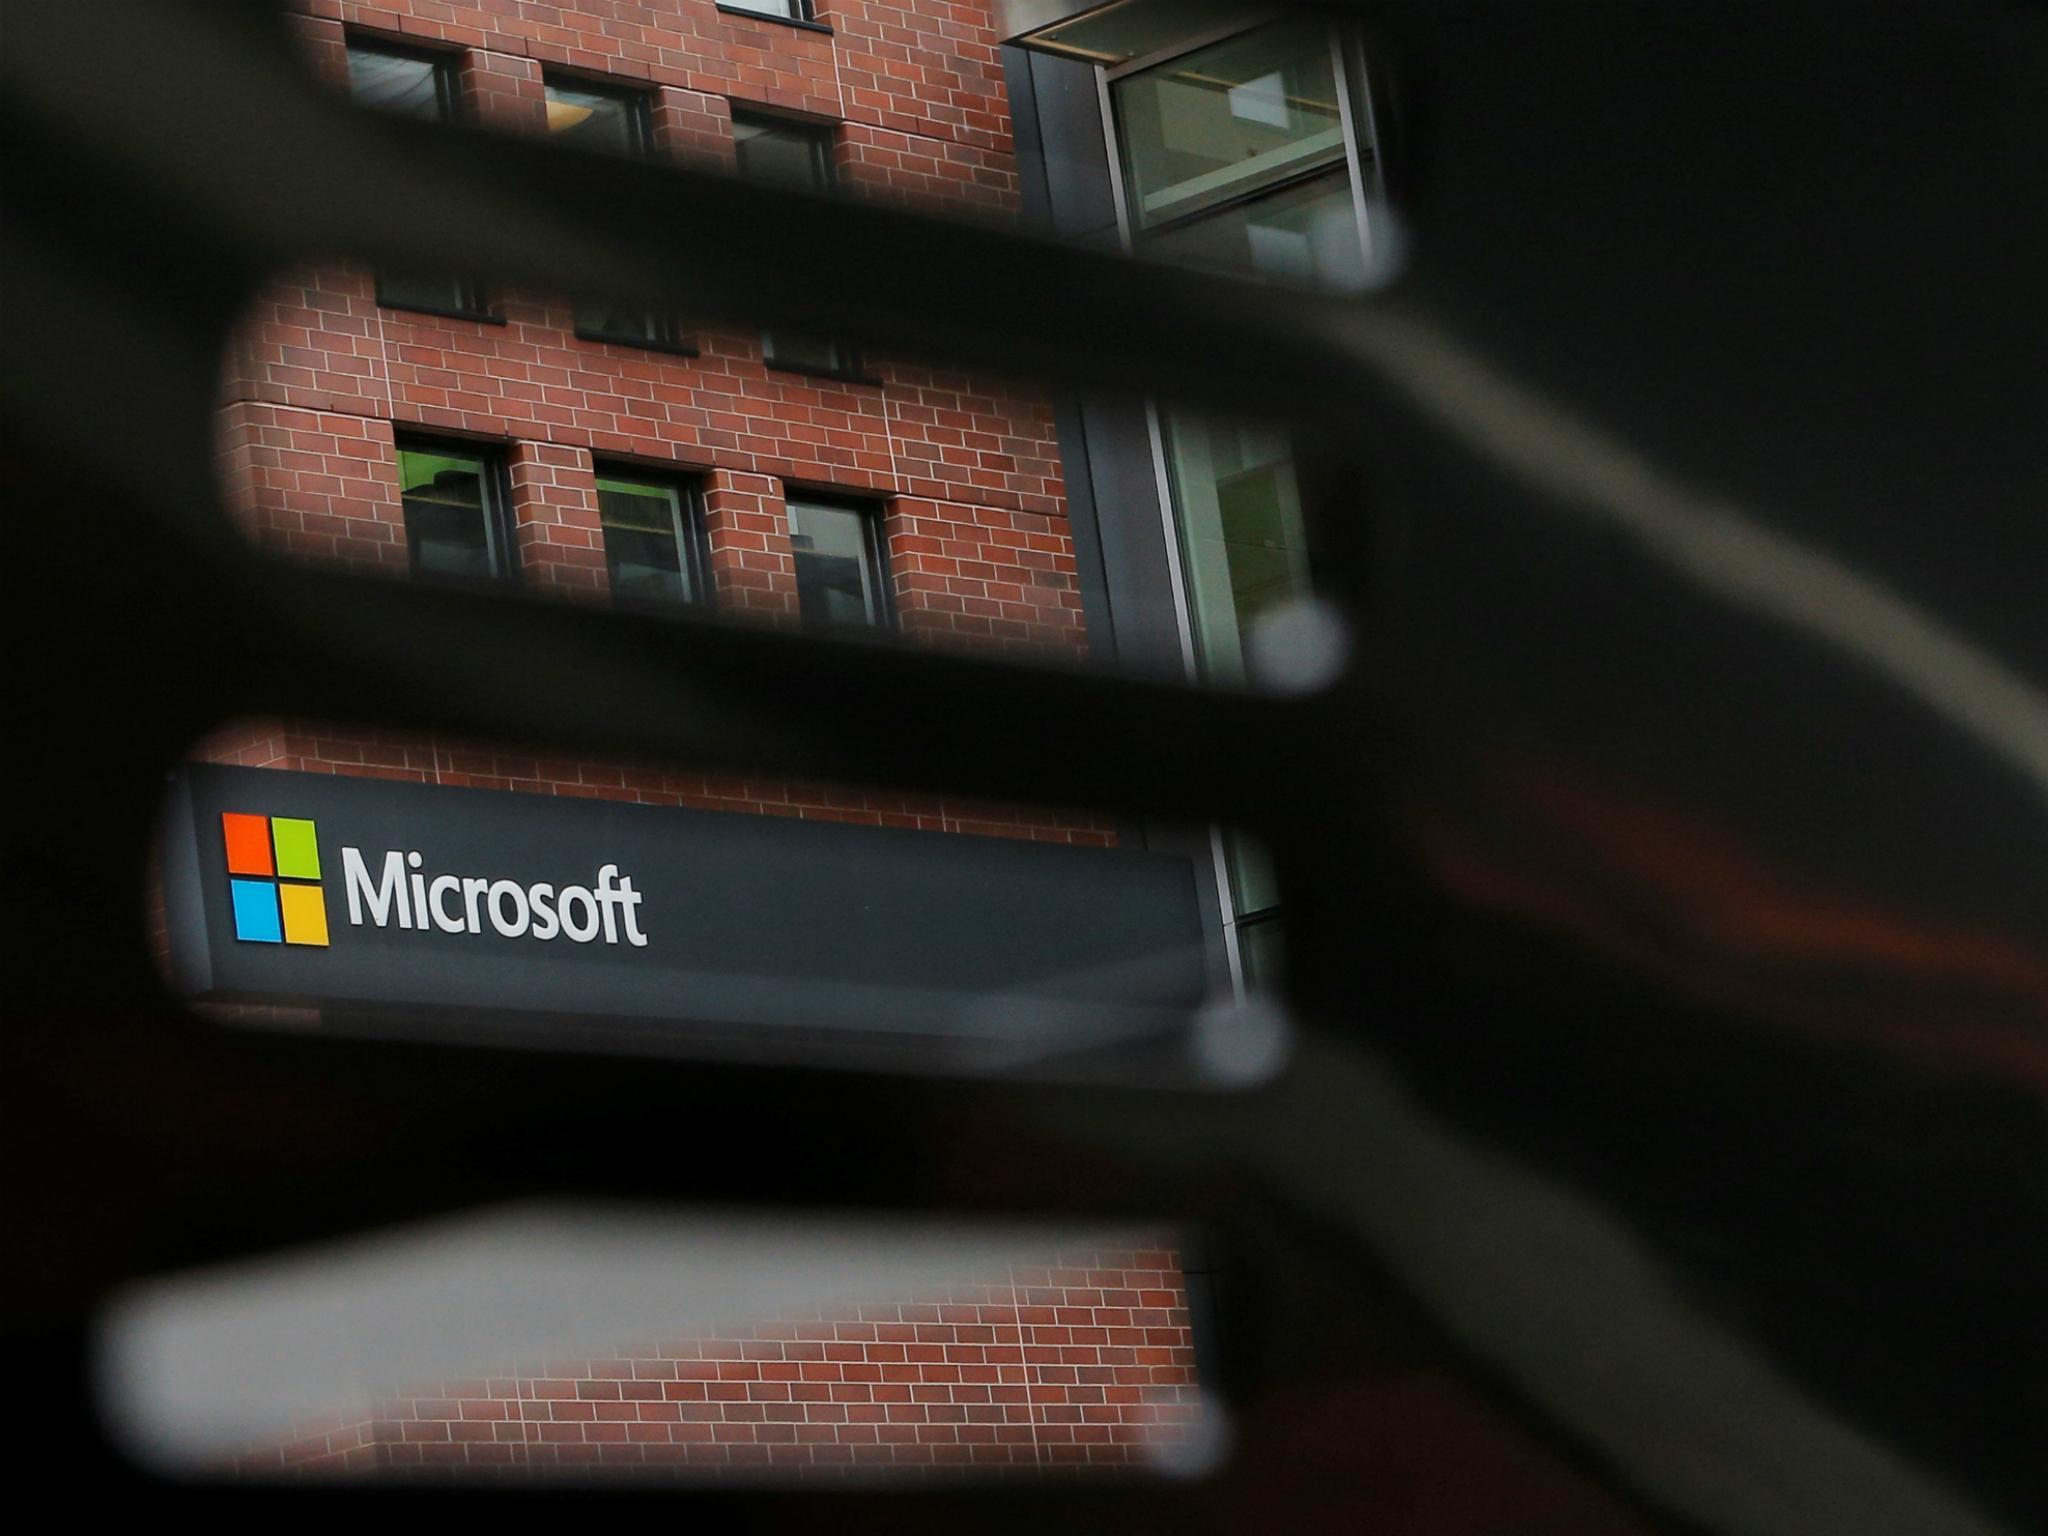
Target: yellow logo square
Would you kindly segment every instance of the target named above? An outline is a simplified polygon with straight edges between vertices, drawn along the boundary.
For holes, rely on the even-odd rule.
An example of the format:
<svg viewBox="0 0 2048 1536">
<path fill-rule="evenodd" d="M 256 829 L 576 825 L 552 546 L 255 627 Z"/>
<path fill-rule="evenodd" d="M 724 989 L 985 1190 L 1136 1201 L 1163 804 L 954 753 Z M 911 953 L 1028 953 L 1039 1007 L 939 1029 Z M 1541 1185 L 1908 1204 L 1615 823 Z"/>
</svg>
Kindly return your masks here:
<svg viewBox="0 0 2048 1536">
<path fill-rule="evenodd" d="M 312 946 L 328 946 L 329 938 L 322 888 L 315 885 L 298 885 L 283 883 L 278 886 L 285 943 Z"/>
</svg>

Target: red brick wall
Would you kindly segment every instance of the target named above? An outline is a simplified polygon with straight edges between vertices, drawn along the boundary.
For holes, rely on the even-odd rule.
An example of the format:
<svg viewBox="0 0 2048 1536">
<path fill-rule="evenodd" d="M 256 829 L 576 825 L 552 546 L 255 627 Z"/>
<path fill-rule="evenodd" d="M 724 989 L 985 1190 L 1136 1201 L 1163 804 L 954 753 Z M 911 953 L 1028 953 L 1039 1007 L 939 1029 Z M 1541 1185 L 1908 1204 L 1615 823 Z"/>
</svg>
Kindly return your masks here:
<svg viewBox="0 0 2048 1536">
<path fill-rule="evenodd" d="M 255 720 L 220 731 L 194 746 L 193 756 L 203 761 L 442 785 L 792 817 L 800 819 L 1094 846 L 1114 846 L 1117 834 L 1111 821 L 1085 813 L 1009 805 L 957 797 L 916 796 L 795 782 L 703 774 L 669 767 L 583 760 L 458 741 L 418 733 L 290 720 Z"/>
<path fill-rule="evenodd" d="M 577 339 L 565 295 L 489 288 L 499 325 L 379 308 L 368 271 L 318 261 L 284 274 L 255 300 L 225 366 L 218 449 L 228 501 L 256 538 L 274 550 L 367 574 L 404 575 L 407 561 L 393 431 L 468 435 L 504 449 L 521 581 L 558 595 L 602 601 L 608 594 L 593 467 L 607 457 L 692 476 L 702 488 L 715 603 L 726 616 L 781 625 L 797 616 L 784 487 L 860 494 L 880 501 L 898 625 L 913 642 L 1076 656 L 1086 643 L 1052 416 L 1045 397 L 1013 385 L 870 356 L 863 385 L 768 370 L 756 334 L 697 327 L 694 356 Z M 244 1472 L 318 1473 L 363 1468 L 782 1467 L 820 1474 L 876 1466 L 1121 1464 L 1196 1411 L 1184 1290 L 1175 1254 L 1165 1251 L 1078 1254 L 920 1301 L 734 1327 L 718 1338 L 636 1347 L 607 1360 L 559 1360 L 469 1382 L 426 1383 L 241 1458 Z M 836 124 L 833 161 L 843 192 L 1000 220 L 1014 216 L 1019 196 L 991 5 L 944 0 L 819 0 L 829 34 L 719 14 L 710 0 L 588 0 L 556 5 L 296 0 L 309 62 L 331 86 L 345 83 L 345 26 L 457 49 L 466 111 L 506 132 L 541 131 L 543 67 L 567 67 L 649 87 L 658 155 L 730 169 L 733 105 L 791 111 Z M 1075 843 L 1113 843 L 1109 822 L 1083 815 L 695 774 L 669 767 L 582 761 L 392 731 L 285 720 L 244 722 L 200 744 L 198 756 L 247 765 Z"/>
<path fill-rule="evenodd" d="M 228 501 L 267 547 L 368 574 L 407 571 L 392 430 L 423 430 L 490 440 L 506 451 L 520 581 L 559 595 L 602 600 L 608 592 L 593 466 L 606 456 L 689 474 L 702 489 L 715 607 L 757 623 L 795 623 L 798 596 L 784 513 L 784 484 L 879 499 L 898 628 L 915 642 L 1076 655 L 1086 645 L 1051 409 L 1035 391 L 873 357 L 874 386 L 769 371 L 754 333 L 697 330 L 698 356 L 579 340 L 562 295 L 493 291 L 502 326 L 378 307 L 371 273 L 335 263 L 288 271 L 255 301 L 225 367 L 219 448 Z M 819 3 L 828 34 L 726 15 L 706 0 L 542 6 L 301 0 L 296 20 L 312 71 L 334 87 L 345 83 L 344 28 L 458 49 L 465 110 L 506 132 L 542 129 L 541 69 L 559 65 L 651 88 L 657 155 L 730 168 L 732 104 L 796 111 L 838 124 L 835 162 L 847 195 L 909 201 L 977 217 L 1013 217 L 1019 193 L 991 7 L 936 0 Z M 1105 819 L 537 758 L 367 732 L 261 722 L 208 744 L 204 754 L 248 763 L 251 731 L 280 738 L 255 760 L 318 772 L 370 772 L 437 782 L 1084 842 L 1115 840 Z"/>
<path fill-rule="evenodd" d="M 395 1470 L 505 1474 L 602 1469 L 707 1471 L 753 1467 L 828 1477 L 866 1470 L 1116 1467 L 1143 1462 L 1149 1447 L 1184 1431 L 1198 1412 L 1192 1347 L 1177 1254 L 1163 1248 L 1074 1252 L 910 1302 L 841 1308 L 724 1330 L 719 1336 L 625 1348 L 612 1357 L 553 1360 L 471 1380 L 416 1383 L 365 1410 L 299 1426 L 290 1438 L 237 1457 L 234 1470 L 250 1476 L 315 1476 Z"/>
<path fill-rule="evenodd" d="M 221 448 L 226 486 L 258 531 L 284 548 L 369 569 L 389 566 L 388 555 L 353 542 L 328 519 L 389 521 L 395 515 L 389 425 L 581 452 L 558 467 L 559 484 L 587 475 L 589 456 L 620 456 L 699 474 L 711 495 L 777 495 L 784 480 L 890 501 L 889 542 L 949 531 L 987 573 L 934 584 L 926 561 L 895 569 L 896 604 L 912 634 L 1075 654 L 1084 639 L 1050 408 L 1036 391 L 870 358 L 871 387 L 768 370 L 755 334 L 698 329 L 696 357 L 576 339 L 565 297 L 498 288 L 488 298 L 502 326 L 379 308 L 368 272 L 320 263 L 284 275 L 255 302 L 227 365 Z M 835 157 L 842 190 L 990 218 L 1014 215 L 1018 194 L 992 16 L 987 7 L 920 0 L 908 5 L 823 4 L 832 35 L 723 15 L 707 0 L 520 8 L 488 3 L 379 5 L 302 0 L 299 25 L 315 70 L 341 85 L 344 27 L 458 47 L 464 98 L 476 119 L 510 131 L 540 131 L 542 67 L 574 67 L 654 90 L 657 154 L 730 167 L 732 106 L 797 110 L 836 124 Z M 751 612 L 760 604 L 719 567 L 718 597 Z M 525 579 L 560 587 L 560 566 L 528 561 Z M 514 482 L 514 515 L 525 522 L 532 487 Z M 568 590 L 601 595 L 602 575 L 568 582 Z M 1038 539 L 1032 563 L 1007 557 Z"/>
<path fill-rule="evenodd" d="M 577 339 L 566 297 L 499 288 L 489 295 L 502 326 L 378 307 L 368 271 L 318 262 L 283 275 L 255 301 L 226 365 L 218 451 L 227 498 L 255 537 L 276 550 L 363 573 L 403 574 L 407 558 L 393 444 L 394 429 L 477 437 L 505 450 L 520 580 L 555 594 L 602 601 L 609 593 L 593 480 L 596 461 L 612 457 L 692 476 L 703 492 L 713 602 L 724 615 L 761 622 L 794 623 L 797 592 L 785 518 L 785 486 L 834 490 L 880 501 L 897 625 L 912 642 L 1077 656 L 1086 642 L 1050 405 L 1033 390 L 876 357 L 864 362 L 874 386 L 768 370 L 755 334 L 697 329 L 697 357 Z M 799 111 L 834 123 L 837 172 L 847 194 L 906 200 L 974 217 L 1013 217 L 1018 190 L 991 7 L 983 3 L 820 1 L 829 34 L 720 14 L 709 0 L 593 0 L 557 6 L 299 0 L 297 22 L 312 70 L 334 86 L 345 84 L 345 28 L 456 49 L 467 111 L 506 131 L 540 131 L 544 66 L 595 72 L 653 90 L 658 155 L 730 168 L 732 105 Z M 532 758 L 368 732 L 260 724 L 211 743 L 204 753 L 246 762 L 249 729 L 282 738 L 263 761 L 315 771 L 370 772 L 454 783 L 1086 842 L 1114 840 L 1105 819 Z"/>
</svg>

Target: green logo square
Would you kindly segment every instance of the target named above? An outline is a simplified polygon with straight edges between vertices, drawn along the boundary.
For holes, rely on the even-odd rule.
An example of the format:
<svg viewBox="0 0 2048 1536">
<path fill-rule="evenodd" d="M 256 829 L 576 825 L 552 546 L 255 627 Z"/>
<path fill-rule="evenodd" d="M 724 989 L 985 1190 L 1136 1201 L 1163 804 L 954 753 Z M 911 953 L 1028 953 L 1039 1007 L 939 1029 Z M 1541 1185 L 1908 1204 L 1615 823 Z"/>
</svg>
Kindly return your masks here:
<svg viewBox="0 0 2048 1536">
<path fill-rule="evenodd" d="M 272 816 L 271 822 L 277 876 L 293 879 L 316 880 L 321 879 L 314 821 Z"/>
</svg>

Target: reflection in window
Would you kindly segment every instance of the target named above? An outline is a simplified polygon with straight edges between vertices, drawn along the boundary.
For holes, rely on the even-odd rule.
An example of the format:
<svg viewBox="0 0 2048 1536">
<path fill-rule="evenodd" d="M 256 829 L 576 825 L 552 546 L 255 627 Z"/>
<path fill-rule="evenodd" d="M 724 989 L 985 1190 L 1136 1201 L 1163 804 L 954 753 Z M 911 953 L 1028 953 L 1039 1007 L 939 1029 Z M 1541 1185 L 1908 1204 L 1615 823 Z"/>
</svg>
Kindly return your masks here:
<svg viewBox="0 0 2048 1536">
<path fill-rule="evenodd" d="M 1144 240 L 1140 248 L 1150 258 L 1242 275 L 1269 278 L 1301 286 L 1340 287 L 1357 285 L 1365 278 L 1365 260 L 1349 171 L 1342 166 L 1262 197 L 1169 227 Z"/>
<path fill-rule="evenodd" d="M 604 546 L 612 595 L 617 601 L 647 604 L 667 604 L 699 601 L 703 590 L 694 501 L 672 482 L 600 475 L 596 481 Z"/>
<path fill-rule="evenodd" d="M 794 557 L 801 619 L 807 624 L 834 626 L 886 624 L 888 616 L 877 515 L 871 509 L 792 499 L 787 504 L 790 541 Z"/>
<path fill-rule="evenodd" d="M 636 90 L 600 86 L 549 75 L 544 81 L 547 126 L 551 135 L 578 148 L 633 158 L 650 155 L 652 146 L 645 95 Z"/>
<path fill-rule="evenodd" d="M 817 193 L 831 190 L 832 182 L 829 130 L 774 117 L 733 114 L 736 163 L 740 174 L 750 181 Z M 764 357 L 776 367 L 837 374 L 858 372 L 857 361 L 848 349 L 835 342 L 800 336 L 768 334 L 763 337 Z"/>
<path fill-rule="evenodd" d="M 359 104 L 385 113 L 445 123 L 456 119 L 459 99 L 454 59 L 448 55 L 403 50 L 351 40 L 346 48 L 351 97 Z M 466 279 L 424 274 L 379 272 L 376 281 L 376 302 L 386 306 L 459 314 L 475 313 L 482 309 L 477 286 Z"/>
<path fill-rule="evenodd" d="M 508 543 L 503 525 L 496 458 L 447 446 L 401 442 L 396 451 L 411 567 L 415 574 L 467 580 L 487 580 L 510 574 Z"/>
<path fill-rule="evenodd" d="M 1179 219 L 1345 159 L 1343 128 L 1332 49 L 1327 34 L 1314 27 L 1270 27 L 1226 40 L 1126 78 L 1115 85 L 1115 105 L 1124 148 L 1124 168 L 1134 225 L 1141 230 Z"/>
<path fill-rule="evenodd" d="M 550 74 L 544 78 L 547 128 L 552 136 L 576 147 L 610 155 L 638 159 L 651 158 L 655 149 L 647 93 L 636 89 L 607 86 Z M 592 339 L 665 347 L 679 346 L 678 328 L 671 317 L 648 307 L 583 300 L 574 307 L 574 326 L 577 334 Z"/>
<path fill-rule="evenodd" d="M 447 121 L 454 116 L 455 101 L 452 62 L 447 56 L 399 51 L 352 41 L 346 50 L 351 97 L 358 103 L 378 111 L 434 121 Z"/>
<path fill-rule="evenodd" d="M 766 16 L 795 20 L 806 20 L 811 18 L 811 10 L 807 0 L 717 0 L 721 6 L 728 9 L 742 10 Z"/>
</svg>

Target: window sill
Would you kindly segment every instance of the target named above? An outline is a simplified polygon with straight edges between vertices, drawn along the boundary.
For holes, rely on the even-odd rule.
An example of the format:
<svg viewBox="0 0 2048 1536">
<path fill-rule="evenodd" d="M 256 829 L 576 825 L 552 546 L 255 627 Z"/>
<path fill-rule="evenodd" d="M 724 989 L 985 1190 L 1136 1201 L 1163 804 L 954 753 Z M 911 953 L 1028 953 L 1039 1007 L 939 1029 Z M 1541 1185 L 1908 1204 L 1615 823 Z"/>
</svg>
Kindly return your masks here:
<svg viewBox="0 0 2048 1536">
<path fill-rule="evenodd" d="M 719 13 L 741 19 L 791 27 L 833 36 L 834 28 L 828 23 L 812 19 L 778 15 L 751 10 L 742 6 L 719 3 L 714 6 Z"/>
<path fill-rule="evenodd" d="M 882 388 L 884 381 L 877 377 L 857 370 L 839 369 L 764 358 L 764 366 L 769 372 L 875 388 Z"/>
<path fill-rule="evenodd" d="M 407 303 L 393 302 L 378 297 L 377 307 L 404 313 L 422 314 L 441 318 L 462 320 L 482 324 L 504 326 L 508 324 L 507 318 L 501 313 L 440 307 Z"/>
<path fill-rule="evenodd" d="M 685 358 L 695 358 L 701 355 L 699 347 L 693 343 L 684 341 L 670 341 L 652 338 L 618 335 L 577 329 L 572 332 L 576 339 L 589 343 L 654 352 Z"/>
</svg>

